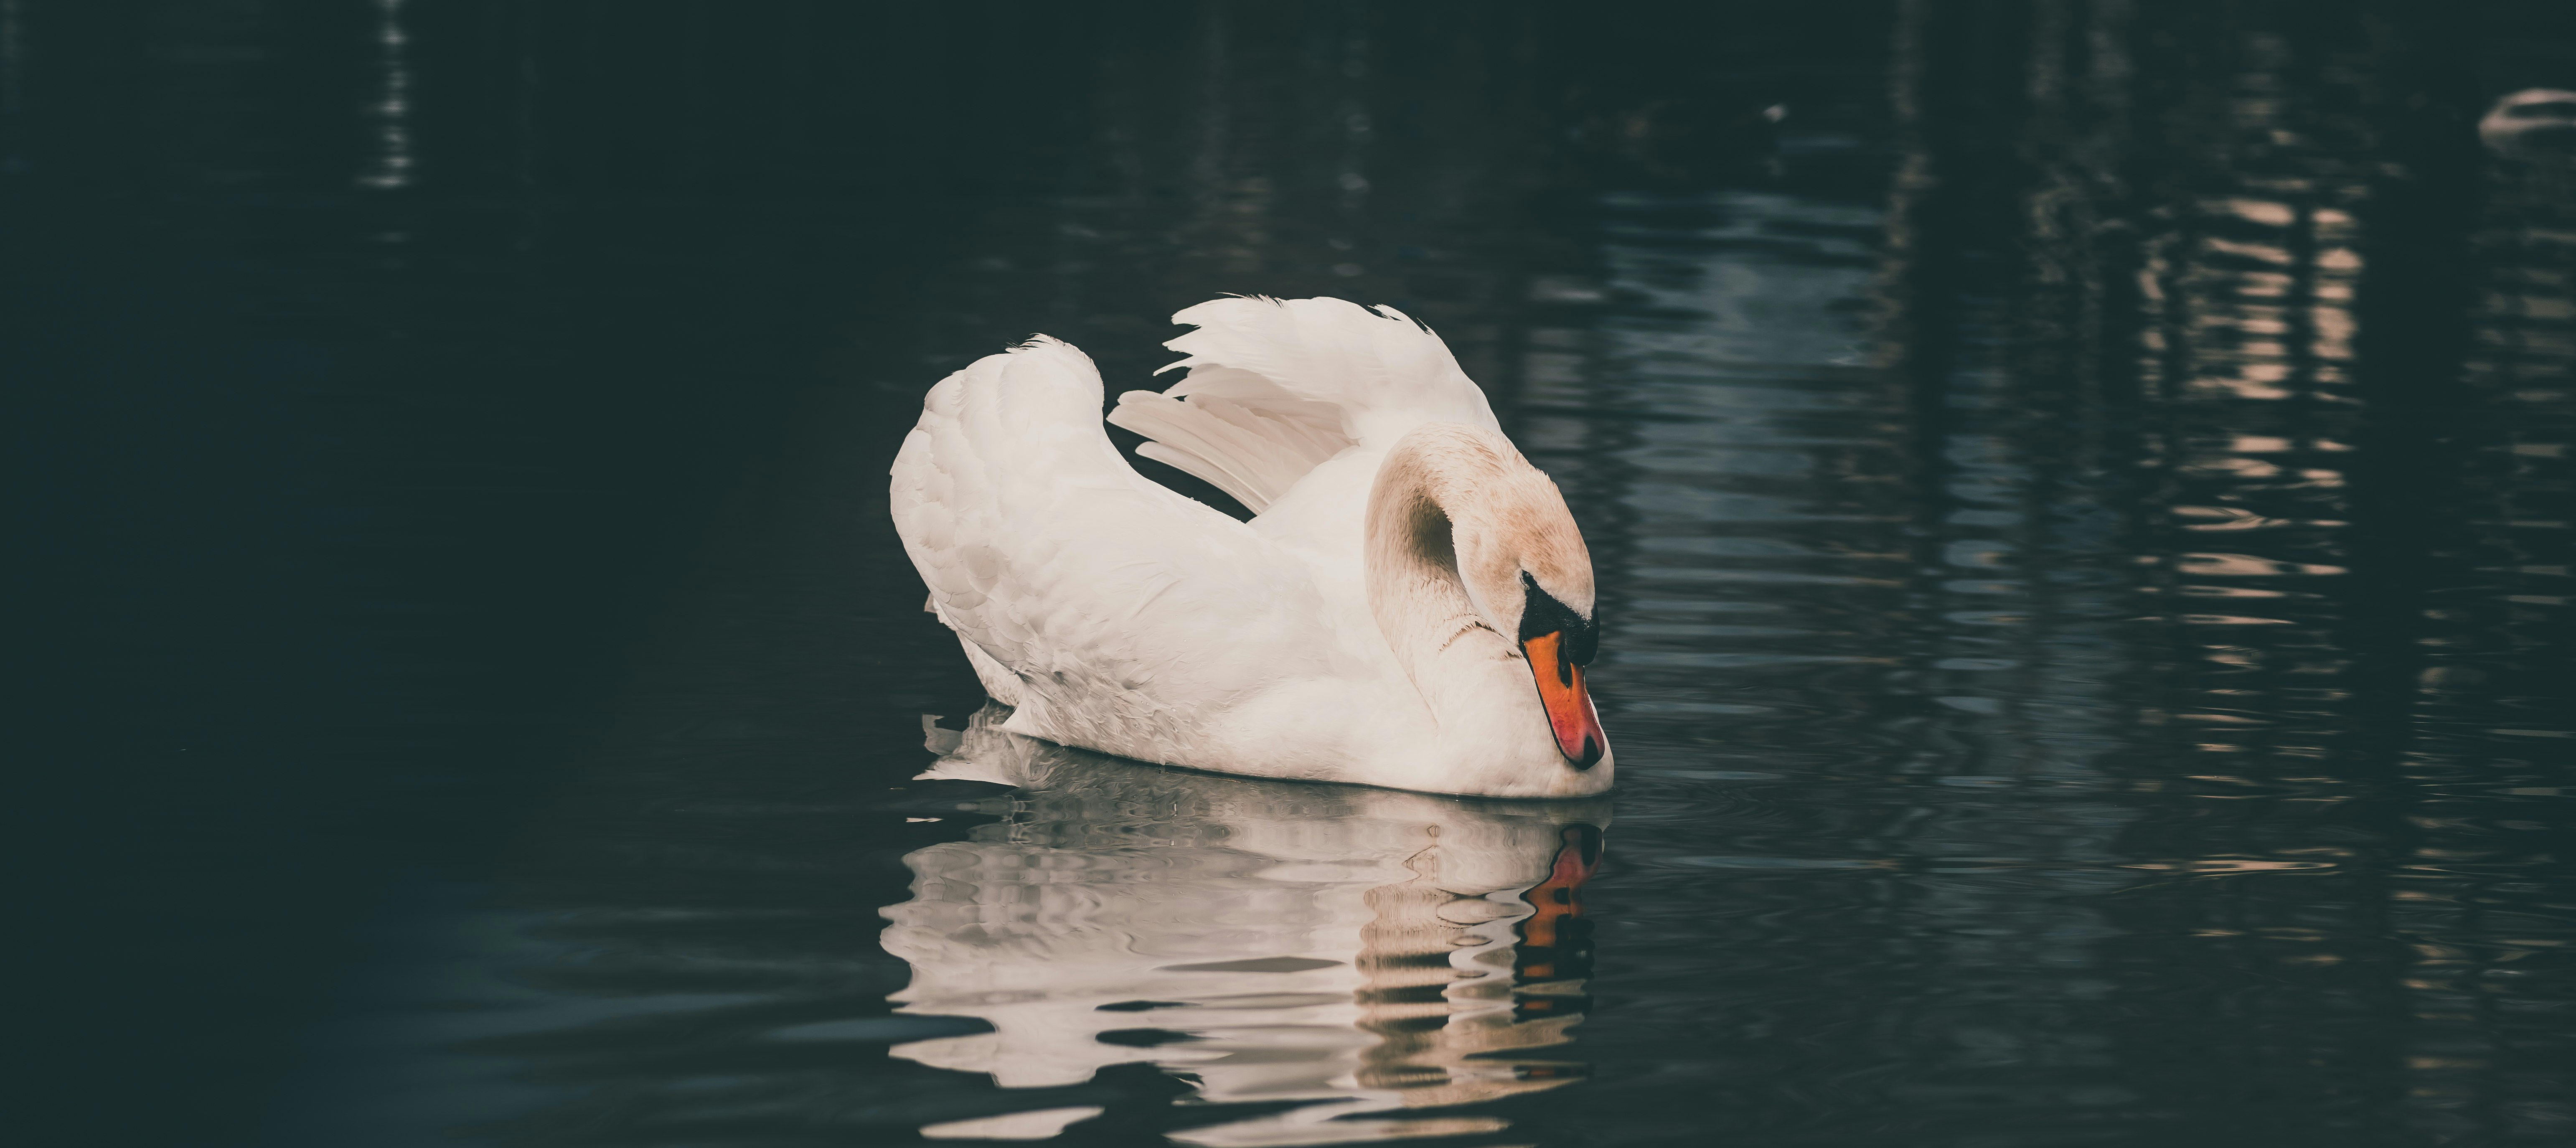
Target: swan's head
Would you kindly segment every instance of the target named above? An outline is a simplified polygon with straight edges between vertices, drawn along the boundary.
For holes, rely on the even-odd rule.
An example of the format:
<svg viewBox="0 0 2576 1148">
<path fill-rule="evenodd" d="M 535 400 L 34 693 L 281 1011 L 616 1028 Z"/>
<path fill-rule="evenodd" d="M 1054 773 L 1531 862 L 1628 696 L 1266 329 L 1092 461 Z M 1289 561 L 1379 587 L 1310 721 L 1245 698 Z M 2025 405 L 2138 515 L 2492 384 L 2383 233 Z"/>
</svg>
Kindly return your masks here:
<svg viewBox="0 0 2576 1148">
<path fill-rule="evenodd" d="M 1588 769 L 1605 754 L 1608 742 L 1588 693 L 1583 670 L 1597 655 L 1599 635 L 1594 577 L 1588 549 L 1556 485 L 1543 474 L 1515 456 L 1498 472 L 1475 484 L 1468 496 L 1473 505 L 1452 521 L 1459 578 L 1484 625 L 1509 638 L 1528 666 L 1562 754 L 1576 770 Z"/>
<path fill-rule="evenodd" d="M 1428 623 L 1442 612 L 1429 596 L 1462 592 L 1473 618 L 1432 626 L 1423 637 L 1445 648 L 1461 624 L 1478 625 L 1506 639 L 1512 652 L 1526 663 L 1561 755 L 1575 770 L 1586 770 L 1604 758 L 1609 746 L 1584 681 L 1584 667 L 1597 653 L 1599 634 L 1594 576 L 1587 547 L 1558 488 L 1497 434 L 1450 423 L 1434 423 L 1409 433 L 1388 456 L 1371 499 L 1372 532 L 1371 563 L 1386 572 L 1410 571 L 1419 578 L 1394 580 L 1416 589 L 1378 597 L 1382 627 L 1392 620 L 1383 611 L 1419 611 Z"/>
</svg>

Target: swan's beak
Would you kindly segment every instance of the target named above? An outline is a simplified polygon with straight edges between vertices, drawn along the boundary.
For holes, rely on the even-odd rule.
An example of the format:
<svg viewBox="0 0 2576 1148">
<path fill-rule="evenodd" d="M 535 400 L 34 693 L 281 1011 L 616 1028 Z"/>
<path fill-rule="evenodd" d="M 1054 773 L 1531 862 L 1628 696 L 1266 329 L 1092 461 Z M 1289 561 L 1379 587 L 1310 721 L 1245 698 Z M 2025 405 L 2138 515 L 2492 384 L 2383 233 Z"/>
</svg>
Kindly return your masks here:
<svg viewBox="0 0 2576 1148">
<path fill-rule="evenodd" d="M 1576 770 L 1585 770 L 1600 761 L 1608 743 L 1584 681 L 1583 668 L 1563 658 L 1564 635 L 1562 631 L 1531 637 L 1522 645 L 1561 753 Z"/>
</svg>

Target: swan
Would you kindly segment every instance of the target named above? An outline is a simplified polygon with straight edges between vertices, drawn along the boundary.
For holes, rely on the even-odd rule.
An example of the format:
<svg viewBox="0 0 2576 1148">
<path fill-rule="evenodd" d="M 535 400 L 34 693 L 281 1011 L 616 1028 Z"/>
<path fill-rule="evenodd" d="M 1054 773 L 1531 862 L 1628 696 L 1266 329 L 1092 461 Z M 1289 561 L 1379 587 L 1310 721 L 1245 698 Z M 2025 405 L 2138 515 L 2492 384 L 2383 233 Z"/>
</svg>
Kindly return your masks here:
<svg viewBox="0 0 2576 1148">
<path fill-rule="evenodd" d="M 1103 382 L 1089 357 L 1044 334 L 967 366 L 933 387 L 891 470 L 890 510 L 906 552 L 930 590 L 926 607 L 957 635 L 988 695 L 1011 709 L 1006 731 L 1117 756 L 1214 772 L 1479 796 L 1551 798 L 1600 794 L 1613 784 L 1614 758 L 1584 680 L 1599 640 L 1590 554 L 1558 488 L 1508 441 L 1484 396 L 1435 333 L 1391 307 L 1257 297 L 1225 297 L 1178 311 L 1172 321 L 1196 328 L 1166 343 L 1186 375 L 1165 391 L 1127 391 L 1106 421 L 1146 436 L 1139 453 L 1210 481 L 1256 513 L 1242 522 L 1142 476 L 1121 457 L 1102 425 Z"/>
</svg>

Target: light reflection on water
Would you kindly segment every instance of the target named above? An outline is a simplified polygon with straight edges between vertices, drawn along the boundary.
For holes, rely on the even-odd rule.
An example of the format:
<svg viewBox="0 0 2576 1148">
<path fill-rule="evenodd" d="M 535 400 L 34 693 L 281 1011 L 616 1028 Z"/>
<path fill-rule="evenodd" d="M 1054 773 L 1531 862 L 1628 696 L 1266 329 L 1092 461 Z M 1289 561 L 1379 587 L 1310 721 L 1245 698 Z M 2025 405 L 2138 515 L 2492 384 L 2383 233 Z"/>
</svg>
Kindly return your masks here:
<svg viewBox="0 0 2576 1148">
<path fill-rule="evenodd" d="M 980 1019 L 992 1030 L 895 1045 L 889 1054 L 945 1070 L 988 1075 L 1002 1089 L 1060 1089 L 1083 1085 L 1109 1065 L 1145 1060 L 1192 1082 L 1198 1104 L 1296 1106 L 1172 1131 L 1176 1141 L 1223 1147 L 1501 1131 L 1509 1121 L 1489 1116 L 1403 1117 L 1402 1110 L 1466 1105 L 1563 1086 L 1583 1073 L 1564 1047 L 1582 1018 L 1591 956 L 1580 888 L 1599 865 L 1611 802 L 1544 803 L 1477 801 L 1375 790 L 1262 782 L 1159 770 L 1047 745 L 991 728 L 982 716 L 925 778 L 993 781 L 1018 790 L 987 805 L 1001 820 L 903 858 L 914 876 L 911 900 L 887 907 L 886 950 L 912 963 L 911 984 L 892 996 L 904 1013 Z"/>
</svg>

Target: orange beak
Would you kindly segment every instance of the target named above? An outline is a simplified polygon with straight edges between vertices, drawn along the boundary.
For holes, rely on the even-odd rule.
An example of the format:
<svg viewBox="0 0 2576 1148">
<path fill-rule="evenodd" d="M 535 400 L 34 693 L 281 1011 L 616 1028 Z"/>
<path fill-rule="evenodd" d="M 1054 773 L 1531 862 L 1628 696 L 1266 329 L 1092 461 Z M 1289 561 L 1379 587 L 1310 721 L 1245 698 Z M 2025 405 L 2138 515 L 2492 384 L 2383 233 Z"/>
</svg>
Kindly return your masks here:
<svg viewBox="0 0 2576 1148">
<path fill-rule="evenodd" d="M 1599 761 L 1606 749 L 1607 740 L 1584 682 L 1583 668 L 1563 658 L 1564 635 L 1561 631 L 1531 637 L 1522 644 L 1560 751 L 1575 769 L 1583 771 Z"/>
</svg>

